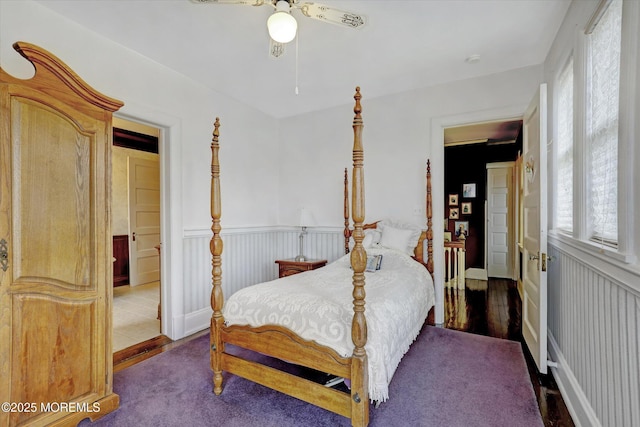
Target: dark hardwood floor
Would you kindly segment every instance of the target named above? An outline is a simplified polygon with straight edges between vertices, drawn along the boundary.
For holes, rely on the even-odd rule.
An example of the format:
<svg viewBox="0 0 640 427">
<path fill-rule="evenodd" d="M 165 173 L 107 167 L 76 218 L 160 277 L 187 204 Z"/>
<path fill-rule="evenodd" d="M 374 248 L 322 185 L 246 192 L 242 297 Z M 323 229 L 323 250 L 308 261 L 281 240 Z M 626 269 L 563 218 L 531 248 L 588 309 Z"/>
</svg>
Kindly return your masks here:
<svg viewBox="0 0 640 427">
<path fill-rule="evenodd" d="M 467 288 L 458 290 L 445 288 L 445 320 L 444 327 L 457 330 L 488 336 L 516 341 L 523 343 L 521 329 L 521 301 L 515 282 L 507 279 L 496 279 L 490 278 L 488 282 L 467 279 Z M 522 345 L 534 390 L 536 395 L 543 420 L 546 426 L 573 427 L 574 424 L 564 402 L 551 372 L 546 375 L 539 374 L 526 345 Z"/>
</svg>

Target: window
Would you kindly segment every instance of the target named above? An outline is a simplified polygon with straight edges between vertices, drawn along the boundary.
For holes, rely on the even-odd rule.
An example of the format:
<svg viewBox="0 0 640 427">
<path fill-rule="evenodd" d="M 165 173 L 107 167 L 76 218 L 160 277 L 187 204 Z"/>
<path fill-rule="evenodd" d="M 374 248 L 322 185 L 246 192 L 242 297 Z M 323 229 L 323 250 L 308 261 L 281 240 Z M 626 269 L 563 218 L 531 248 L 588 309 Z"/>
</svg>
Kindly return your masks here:
<svg viewBox="0 0 640 427">
<path fill-rule="evenodd" d="M 552 171 L 550 187 L 553 192 L 549 215 L 553 229 L 549 235 L 554 244 L 566 244 L 565 249 L 583 251 L 604 260 L 626 264 L 637 264 L 640 253 L 640 238 L 637 231 L 638 219 L 637 175 L 638 165 L 637 124 L 640 111 L 639 86 L 640 0 L 600 0 L 584 6 L 584 12 L 593 10 L 591 18 L 580 33 L 567 34 L 556 46 L 549 71 L 554 70 L 553 85 L 552 143 L 550 151 Z"/>
<path fill-rule="evenodd" d="M 571 233 L 573 229 L 573 149 L 574 142 L 573 131 L 573 59 L 572 57 L 557 78 L 557 110 L 556 163 L 557 177 L 556 181 L 555 220 L 555 228 Z"/>
<path fill-rule="evenodd" d="M 589 199 L 586 207 L 589 214 L 588 221 L 588 237 L 604 244 L 617 245 L 618 237 L 618 181 L 618 131 L 620 68 L 621 30 L 622 0 L 613 0 L 606 9 L 587 37 L 586 98 L 586 110 L 585 137 L 587 157 L 587 190 Z"/>
</svg>

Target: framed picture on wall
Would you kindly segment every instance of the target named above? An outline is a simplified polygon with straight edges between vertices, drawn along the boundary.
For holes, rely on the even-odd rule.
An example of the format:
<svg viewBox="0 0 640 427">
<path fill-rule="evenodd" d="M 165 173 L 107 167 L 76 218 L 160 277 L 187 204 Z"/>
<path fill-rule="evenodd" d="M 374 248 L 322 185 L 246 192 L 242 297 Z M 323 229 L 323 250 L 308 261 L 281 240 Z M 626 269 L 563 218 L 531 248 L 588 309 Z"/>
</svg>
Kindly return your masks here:
<svg viewBox="0 0 640 427">
<path fill-rule="evenodd" d="M 468 184 L 463 184 L 463 198 L 475 198 L 476 196 L 476 184 L 474 183 L 466 183 Z"/>
<path fill-rule="evenodd" d="M 466 237 L 468 237 L 469 233 L 469 222 L 467 221 L 455 221 L 455 235 L 459 237 L 462 233 Z"/>
<path fill-rule="evenodd" d="M 458 204 L 458 194 L 449 194 L 449 205 L 452 206 L 457 206 Z"/>
<path fill-rule="evenodd" d="M 449 211 L 449 219 L 458 219 L 459 217 L 459 208 L 450 208 Z"/>
<path fill-rule="evenodd" d="M 461 204 L 462 214 L 471 214 L 472 212 L 472 203 L 470 202 L 465 202 Z"/>
</svg>

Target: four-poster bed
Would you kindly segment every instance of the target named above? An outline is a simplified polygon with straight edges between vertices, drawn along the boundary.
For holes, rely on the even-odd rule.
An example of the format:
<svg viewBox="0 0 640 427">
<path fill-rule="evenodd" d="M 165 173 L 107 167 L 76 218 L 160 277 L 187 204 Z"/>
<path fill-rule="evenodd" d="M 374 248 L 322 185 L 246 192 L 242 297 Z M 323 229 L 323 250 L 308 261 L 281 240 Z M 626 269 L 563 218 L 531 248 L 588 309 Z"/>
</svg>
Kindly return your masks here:
<svg viewBox="0 0 640 427">
<path fill-rule="evenodd" d="M 224 305 L 221 276 L 221 256 L 223 248 L 220 221 L 221 213 L 219 151 L 219 120 L 216 119 L 212 143 L 211 211 L 213 236 L 211 240 L 213 287 L 211 295 L 211 365 L 213 372 L 214 394 L 222 393 L 223 371 L 237 375 L 349 418 L 353 426 L 365 426 L 369 423 L 369 399 L 379 402 L 386 400 L 388 383 L 402 357 L 419 332 L 435 302 L 433 287 L 431 188 L 430 166 L 427 166 L 427 231 L 403 229 L 404 224 L 388 221 L 365 225 L 363 153 L 360 90 L 356 88 L 353 127 L 354 133 L 351 207 L 354 229 L 349 228 L 348 181 L 345 171 L 345 252 L 350 253 L 320 269 L 282 278 L 239 290 Z M 318 371 L 344 378 L 351 388 L 348 393 L 296 376 L 225 351 L 226 344 L 246 349 Z M 385 257 L 380 271 L 366 273 L 367 288 L 365 293 L 365 270 L 367 266 L 367 252 Z M 374 233 L 379 234 L 379 247 L 372 242 Z M 423 258 L 425 238 L 427 242 L 427 260 Z M 367 312 L 365 317 L 365 295 Z"/>
</svg>

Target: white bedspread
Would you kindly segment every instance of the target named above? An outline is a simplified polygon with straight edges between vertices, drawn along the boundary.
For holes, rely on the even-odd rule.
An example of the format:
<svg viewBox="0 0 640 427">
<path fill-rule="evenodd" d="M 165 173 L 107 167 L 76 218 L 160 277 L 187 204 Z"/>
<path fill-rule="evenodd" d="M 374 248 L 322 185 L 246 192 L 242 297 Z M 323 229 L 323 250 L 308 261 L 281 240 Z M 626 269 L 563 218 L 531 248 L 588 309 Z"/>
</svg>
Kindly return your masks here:
<svg viewBox="0 0 640 427">
<path fill-rule="evenodd" d="M 223 314 L 227 325 L 235 324 L 257 326 L 272 324 L 286 327 L 305 339 L 330 347 L 343 356 L 351 356 L 354 347 L 351 338 L 351 324 L 353 315 L 352 278 L 349 255 L 345 256 L 323 268 L 294 275 L 248 287 L 236 292 L 224 303 Z M 385 401 L 388 397 L 388 386 L 401 359 L 417 336 L 435 300 L 432 280 L 426 268 L 405 254 L 389 249 L 375 249 L 369 248 L 367 254 L 383 254 L 381 269 L 375 272 L 365 272 L 366 303 L 365 312 L 368 329 L 367 351 L 369 366 L 369 393 L 371 401 Z"/>
</svg>

